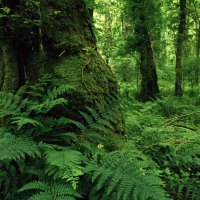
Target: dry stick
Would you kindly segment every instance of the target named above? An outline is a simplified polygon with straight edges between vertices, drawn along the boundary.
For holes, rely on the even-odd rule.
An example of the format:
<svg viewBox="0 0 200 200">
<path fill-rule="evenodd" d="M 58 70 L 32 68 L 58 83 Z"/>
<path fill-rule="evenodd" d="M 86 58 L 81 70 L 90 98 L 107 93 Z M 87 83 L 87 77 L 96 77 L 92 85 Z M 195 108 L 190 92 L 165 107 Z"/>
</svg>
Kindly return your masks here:
<svg viewBox="0 0 200 200">
<path fill-rule="evenodd" d="M 66 50 L 65 50 L 61 52 L 58 57 L 61 57 L 64 53 L 65 55 Z"/>
<path fill-rule="evenodd" d="M 92 59 L 91 59 L 83 66 L 82 71 L 82 75 L 81 73 L 82 78 L 82 82 L 89 94 L 90 92 L 91 96 L 92 96 L 98 100 L 102 106 L 103 108 L 104 106 L 104 105 L 100 98 L 92 93 L 92 92 L 87 86 L 84 80 L 84 69 L 91 63 Z"/>
<path fill-rule="evenodd" d="M 199 130 L 193 127 L 190 127 L 184 124 L 173 124 L 171 125 L 175 126 L 188 129 L 192 131 L 196 131 Z"/>
</svg>

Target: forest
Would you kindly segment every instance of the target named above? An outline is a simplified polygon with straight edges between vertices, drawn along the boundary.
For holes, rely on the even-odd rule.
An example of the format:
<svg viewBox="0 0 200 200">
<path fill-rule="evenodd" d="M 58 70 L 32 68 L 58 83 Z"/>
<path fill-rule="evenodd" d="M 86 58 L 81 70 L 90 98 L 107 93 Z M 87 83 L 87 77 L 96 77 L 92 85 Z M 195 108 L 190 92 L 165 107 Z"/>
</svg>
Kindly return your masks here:
<svg viewBox="0 0 200 200">
<path fill-rule="evenodd" d="M 38 0 L 0 0 L 0 200 L 200 200 L 200 0 Z"/>
</svg>

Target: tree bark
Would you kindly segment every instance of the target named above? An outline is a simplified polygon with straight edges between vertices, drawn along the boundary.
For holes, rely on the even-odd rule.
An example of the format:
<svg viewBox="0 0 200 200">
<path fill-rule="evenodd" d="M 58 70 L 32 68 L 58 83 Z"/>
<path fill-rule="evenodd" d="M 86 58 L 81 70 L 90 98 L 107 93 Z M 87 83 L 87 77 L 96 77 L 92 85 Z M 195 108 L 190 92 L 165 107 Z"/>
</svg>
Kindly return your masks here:
<svg viewBox="0 0 200 200">
<path fill-rule="evenodd" d="M 195 85 L 197 85 L 198 87 L 199 83 L 199 78 L 200 62 L 200 21 L 198 21 L 197 29 L 196 32 L 197 32 L 196 35 L 196 43 L 197 41 L 196 48 L 196 56 L 197 60 L 195 72 Z"/>
<path fill-rule="evenodd" d="M 148 27 L 144 27 L 143 30 L 143 42 L 141 43 L 140 50 L 141 63 L 140 64 L 140 69 L 142 77 L 141 86 L 141 90 L 139 98 L 143 101 L 146 101 L 151 99 L 155 99 L 157 94 L 159 93 L 159 88 L 157 82 L 157 76 L 156 69 L 153 56 L 153 52 L 149 35 L 147 28 Z"/>
<path fill-rule="evenodd" d="M 15 92 L 22 86 L 29 82 L 34 82 L 45 73 L 49 73 L 53 75 L 54 85 L 67 84 L 73 85 L 74 89 L 72 93 L 68 94 L 71 109 L 69 113 L 72 115 L 83 109 L 85 105 L 93 105 L 94 100 L 102 102 L 110 95 L 116 96 L 118 92 L 117 82 L 112 72 L 109 67 L 104 61 L 98 52 L 96 46 L 96 39 L 93 30 L 91 13 L 86 6 L 84 0 L 45 0 L 40 2 L 39 5 L 26 5 L 26 1 L 19 1 L 17 5 L 10 5 L 12 15 L 24 15 L 20 18 L 6 18 L 1 21 L 3 27 L 0 31 L 0 91 L 10 91 Z"/>
<path fill-rule="evenodd" d="M 178 38 L 177 42 L 176 59 L 176 73 L 175 90 L 175 95 L 178 96 L 182 96 L 183 94 L 183 90 L 182 86 L 183 82 L 183 74 L 182 61 L 183 49 L 183 45 L 185 38 L 184 39 L 185 34 L 186 20 L 186 0 L 180 0 L 180 12 L 179 17 L 180 23 L 179 21 Z"/>
<path fill-rule="evenodd" d="M 156 67 L 154 62 L 153 51 L 151 43 L 150 35 L 148 29 L 144 11 L 141 9 L 145 9 L 142 6 L 142 0 L 137 1 L 138 5 L 136 6 L 140 6 L 138 19 L 136 22 L 135 29 L 136 40 L 137 40 L 136 44 L 136 48 L 140 55 L 140 70 L 142 77 L 141 86 L 141 90 L 139 95 L 139 99 L 142 101 L 147 101 L 153 99 L 155 99 L 159 92 L 159 89 L 157 81 L 157 76 Z"/>
</svg>

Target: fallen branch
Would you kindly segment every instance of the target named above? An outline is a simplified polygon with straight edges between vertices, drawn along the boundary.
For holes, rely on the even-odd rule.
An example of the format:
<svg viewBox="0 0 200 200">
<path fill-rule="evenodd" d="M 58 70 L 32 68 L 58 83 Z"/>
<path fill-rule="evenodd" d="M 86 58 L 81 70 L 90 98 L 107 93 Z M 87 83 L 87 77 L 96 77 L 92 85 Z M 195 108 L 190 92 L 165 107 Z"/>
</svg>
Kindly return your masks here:
<svg viewBox="0 0 200 200">
<path fill-rule="evenodd" d="M 188 113 L 183 115 L 177 116 L 171 119 L 165 120 L 164 125 L 165 123 L 165 127 L 175 123 L 177 121 L 184 117 L 190 116 L 196 114 L 200 114 L 200 111 L 194 111 L 196 112 Z"/>
<path fill-rule="evenodd" d="M 170 124 L 177 127 L 178 127 L 187 129 L 193 131 L 198 131 L 198 129 L 194 127 L 191 127 L 187 125 L 183 124 Z"/>
</svg>

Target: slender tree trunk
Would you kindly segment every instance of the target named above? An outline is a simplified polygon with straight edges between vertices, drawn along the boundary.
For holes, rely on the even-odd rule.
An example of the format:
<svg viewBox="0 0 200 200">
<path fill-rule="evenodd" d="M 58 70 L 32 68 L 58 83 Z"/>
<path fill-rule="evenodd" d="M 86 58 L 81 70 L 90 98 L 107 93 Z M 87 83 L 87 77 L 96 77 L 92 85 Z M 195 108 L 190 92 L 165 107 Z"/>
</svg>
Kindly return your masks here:
<svg viewBox="0 0 200 200">
<path fill-rule="evenodd" d="M 113 39 L 111 27 L 112 22 L 112 18 L 111 14 L 112 15 L 111 11 L 107 10 L 106 9 L 105 18 L 105 28 L 106 36 L 105 36 L 106 38 L 104 46 L 104 50 L 106 53 L 106 62 L 109 63 L 109 60 L 111 56 L 111 51 L 109 50 L 113 48 Z"/>
<path fill-rule="evenodd" d="M 139 95 L 139 99 L 143 101 L 145 101 L 156 98 L 156 96 L 159 92 L 159 88 L 157 82 L 157 74 L 155 64 L 154 62 L 153 51 L 151 44 L 150 36 L 148 30 L 144 15 L 141 11 L 140 19 L 137 23 L 135 27 L 135 33 L 138 38 L 137 48 L 140 55 L 140 60 L 141 58 L 140 65 L 140 70 L 142 77 L 141 86 L 141 90 Z"/>
<path fill-rule="evenodd" d="M 153 56 L 153 51 L 151 45 L 150 37 L 146 26 L 143 31 L 144 40 L 141 45 L 140 52 L 141 60 L 140 69 L 142 77 L 141 88 L 140 96 L 141 100 L 145 101 L 156 97 L 156 96 L 159 92 L 159 90 L 157 82 L 157 76 L 156 69 Z"/>
<path fill-rule="evenodd" d="M 195 85 L 199 85 L 199 77 L 200 63 L 200 22 L 199 20 L 197 27 L 196 39 L 197 43 L 196 48 L 196 54 L 197 60 L 195 74 Z"/>
<path fill-rule="evenodd" d="M 186 24 L 186 0 L 180 0 L 180 9 L 179 20 L 180 18 L 178 33 L 177 47 L 176 54 L 176 73 L 175 90 L 175 95 L 178 96 L 182 96 L 183 94 L 183 90 L 182 86 L 183 82 L 183 70 L 182 66 L 183 48 L 184 40 Z"/>
</svg>

